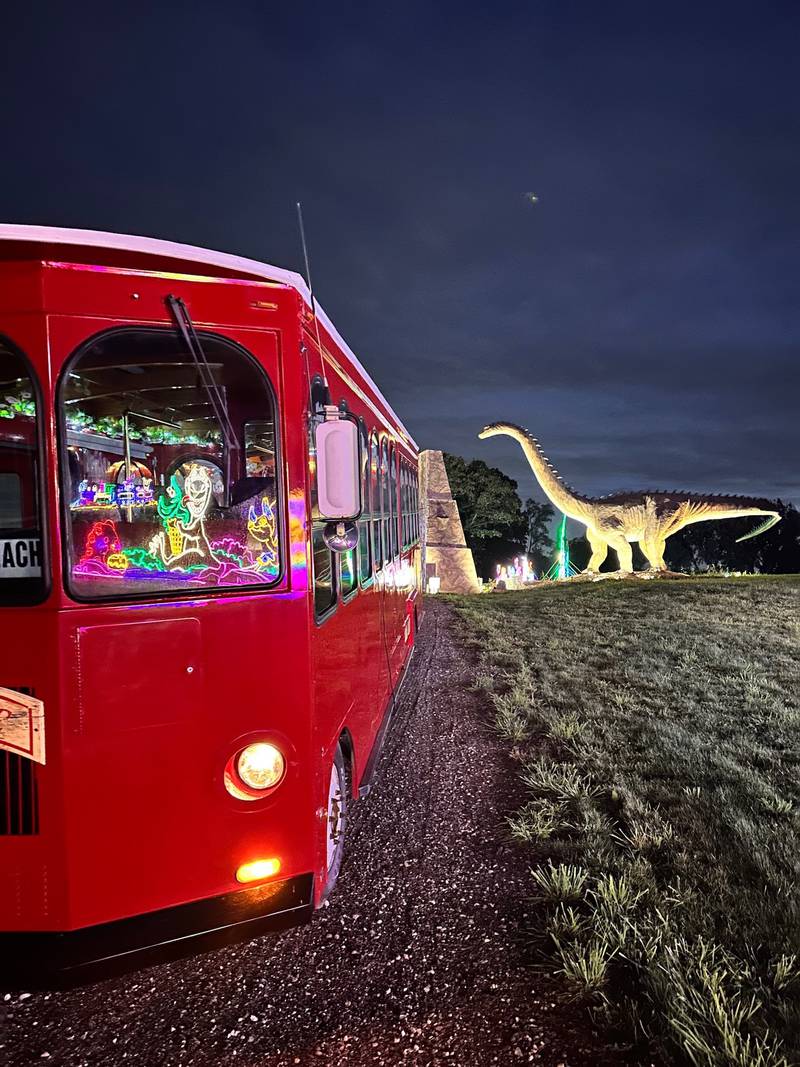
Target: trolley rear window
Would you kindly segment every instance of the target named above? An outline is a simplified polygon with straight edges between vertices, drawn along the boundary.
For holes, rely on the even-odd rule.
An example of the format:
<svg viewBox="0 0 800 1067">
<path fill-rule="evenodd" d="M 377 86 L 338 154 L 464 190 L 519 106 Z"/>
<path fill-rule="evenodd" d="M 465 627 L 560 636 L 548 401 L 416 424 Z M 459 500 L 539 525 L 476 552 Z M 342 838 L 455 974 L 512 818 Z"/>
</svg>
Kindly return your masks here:
<svg viewBox="0 0 800 1067">
<path fill-rule="evenodd" d="M 196 360 L 174 331 L 125 329 L 102 335 L 82 350 L 63 377 L 59 400 L 62 435 L 62 477 L 68 499 L 67 546 L 67 580 L 71 591 L 81 599 L 248 586 L 265 587 L 275 582 L 281 572 L 275 410 L 271 386 L 261 366 L 244 350 L 216 335 L 201 335 L 203 360 Z"/>
<path fill-rule="evenodd" d="M 37 394 L 31 371 L 22 355 L 8 342 L 0 337 L 0 603 L 32 602 L 43 598 L 45 587 L 40 510 L 40 453 Z"/>
</svg>

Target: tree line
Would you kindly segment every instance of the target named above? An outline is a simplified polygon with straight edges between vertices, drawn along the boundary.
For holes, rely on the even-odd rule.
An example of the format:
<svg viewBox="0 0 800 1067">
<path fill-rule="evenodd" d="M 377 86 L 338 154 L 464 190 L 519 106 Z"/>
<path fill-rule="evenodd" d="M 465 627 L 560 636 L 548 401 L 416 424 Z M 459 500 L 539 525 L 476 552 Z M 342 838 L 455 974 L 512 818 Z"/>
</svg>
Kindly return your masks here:
<svg viewBox="0 0 800 1067">
<path fill-rule="evenodd" d="M 550 532 L 556 513 L 552 505 L 529 498 L 523 504 L 516 481 L 480 460 L 465 461 L 462 457 L 445 453 L 444 458 L 451 490 L 459 511 L 466 542 L 472 551 L 478 574 L 488 581 L 495 576 L 497 563 L 504 563 L 525 552 L 537 573 L 545 572 L 552 563 L 554 547 Z M 750 531 L 758 520 L 751 518 L 703 522 L 688 526 L 667 540 L 665 559 L 669 568 L 677 571 L 701 573 L 710 569 L 764 573 L 800 573 L 800 511 L 792 504 L 777 500 L 773 503 L 783 520 L 760 537 L 737 544 L 735 540 Z M 574 567 L 584 569 L 589 560 L 590 548 L 584 535 L 570 540 L 570 553 Z M 647 562 L 634 544 L 634 566 L 645 567 Z M 602 569 L 615 570 L 616 560 L 611 552 Z"/>
</svg>

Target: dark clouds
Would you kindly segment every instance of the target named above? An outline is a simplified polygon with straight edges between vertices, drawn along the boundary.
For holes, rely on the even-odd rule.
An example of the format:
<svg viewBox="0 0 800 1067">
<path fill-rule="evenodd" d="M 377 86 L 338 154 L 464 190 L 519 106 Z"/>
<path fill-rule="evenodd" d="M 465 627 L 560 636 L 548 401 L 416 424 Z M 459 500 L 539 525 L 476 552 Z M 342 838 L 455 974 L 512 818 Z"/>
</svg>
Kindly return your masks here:
<svg viewBox="0 0 800 1067">
<path fill-rule="evenodd" d="M 482 423 L 503 417 L 532 427 L 565 477 L 589 492 L 658 484 L 800 498 L 798 407 L 800 116 L 795 61 L 800 18 L 794 5 L 505 4 L 303 5 L 295 16 L 264 2 L 188 5 L 55 5 L 6 16 L 5 98 L 0 203 L 7 219 L 153 234 L 229 250 L 300 268 L 293 202 L 303 198 L 318 296 L 422 444 L 487 458 L 533 489 L 522 455 L 512 441 L 474 439 Z"/>
</svg>

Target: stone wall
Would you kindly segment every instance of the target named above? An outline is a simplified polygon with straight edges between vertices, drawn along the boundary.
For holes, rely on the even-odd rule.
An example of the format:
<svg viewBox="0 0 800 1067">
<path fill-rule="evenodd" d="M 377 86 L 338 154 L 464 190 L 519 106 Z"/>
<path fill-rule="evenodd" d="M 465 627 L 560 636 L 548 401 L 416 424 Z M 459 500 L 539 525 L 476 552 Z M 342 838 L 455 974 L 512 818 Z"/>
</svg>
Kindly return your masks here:
<svg viewBox="0 0 800 1067">
<path fill-rule="evenodd" d="M 433 573 L 440 578 L 440 592 L 461 593 L 476 593 L 482 588 L 476 572 L 472 554 L 466 543 L 456 504 L 451 493 L 442 452 L 435 450 L 426 450 L 420 454 L 420 473 L 422 524 L 423 568 L 426 589 L 428 577 Z"/>
</svg>

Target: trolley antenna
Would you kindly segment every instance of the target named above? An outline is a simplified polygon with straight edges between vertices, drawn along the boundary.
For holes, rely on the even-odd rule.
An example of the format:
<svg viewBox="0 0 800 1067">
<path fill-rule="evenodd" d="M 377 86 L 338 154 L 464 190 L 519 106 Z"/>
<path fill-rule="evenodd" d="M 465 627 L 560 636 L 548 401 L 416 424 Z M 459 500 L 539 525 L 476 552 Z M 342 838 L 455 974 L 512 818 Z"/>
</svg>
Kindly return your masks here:
<svg viewBox="0 0 800 1067">
<path fill-rule="evenodd" d="M 325 363 L 321 341 L 316 303 L 313 289 L 308 251 L 301 202 L 296 203 L 299 228 L 305 267 L 306 280 L 310 296 L 311 309 L 315 325 L 316 338 L 321 362 L 323 381 L 327 388 L 328 384 L 325 369 Z"/>
</svg>

